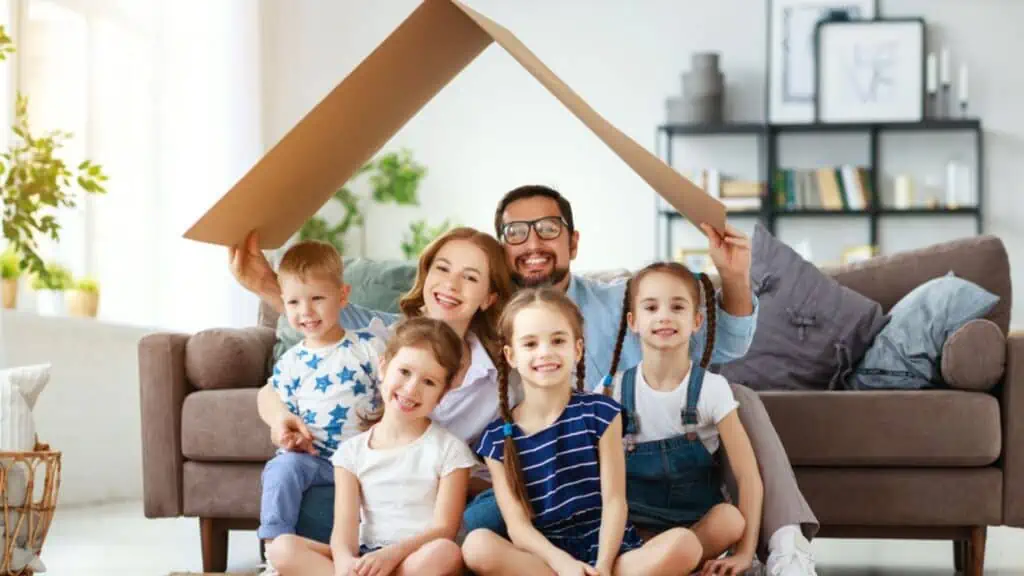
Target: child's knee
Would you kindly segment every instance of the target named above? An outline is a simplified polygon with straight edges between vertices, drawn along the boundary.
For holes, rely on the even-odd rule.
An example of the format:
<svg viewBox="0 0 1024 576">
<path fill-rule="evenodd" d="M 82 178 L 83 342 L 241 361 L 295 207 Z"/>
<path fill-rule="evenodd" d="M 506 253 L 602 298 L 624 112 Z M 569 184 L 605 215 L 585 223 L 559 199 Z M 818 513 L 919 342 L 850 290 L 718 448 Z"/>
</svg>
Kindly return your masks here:
<svg viewBox="0 0 1024 576">
<path fill-rule="evenodd" d="M 484 570 L 491 566 L 497 560 L 496 555 L 497 541 L 500 537 L 490 530 L 486 529 L 477 529 L 472 531 L 465 537 L 461 549 L 461 555 L 466 565 L 475 570 Z"/>
<path fill-rule="evenodd" d="M 437 572 L 446 573 L 454 570 L 462 564 L 462 552 L 460 548 L 454 541 L 444 538 L 440 538 L 427 543 L 424 547 L 424 554 L 427 564 Z"/>
<path fill-rule="evenodd" d="M 746 529 L 746 520 L 741 511 L 734 505 L 727 503 L 722 503 L 715 506 L 712 510 L 716 516 L 717 529 L 731 542 L 739 541 L 743 536 Z"/>
<path fill-rule="evenodd" d="M 682 573 L 688 573 L 699 565 L 703 555 L 703 546 L 694 532 L 685 528 L 673 528 L 665 533 L 670 537 L 670 552 L 667 556 L 667 566 L 678 566 L 685 569 Z"/>
<path fill-rule="evenodd" d="M 290 566 L 300 551 L 302 544 L 300 540 L 297 536 L 289 534 L 284 534 L 272 540 L 266 547 L 266 556 L 271 565 L 278 569 Z"/>
</svg>

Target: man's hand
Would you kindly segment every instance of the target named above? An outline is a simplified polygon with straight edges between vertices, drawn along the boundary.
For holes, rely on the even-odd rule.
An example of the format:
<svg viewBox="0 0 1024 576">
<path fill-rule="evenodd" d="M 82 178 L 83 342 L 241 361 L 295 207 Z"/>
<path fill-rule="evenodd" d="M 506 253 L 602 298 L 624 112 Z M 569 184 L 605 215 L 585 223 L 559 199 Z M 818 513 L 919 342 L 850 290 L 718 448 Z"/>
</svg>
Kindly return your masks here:
<svg viewBox="0 0 1024 576">
<path fill-rule="evenodd" d="M 274 445 L 286 450 L 296 452 L 304 452 L 315 455 L 316 450 L 312 442 L 312 436 L 302 419 L 291 413 L 287 413 L 271 426 L 271 439 Z"/>
<path fill-rule="evenodd" d="M 751 263 L 751 246 L 749 237 L 727 223 L 724 233 L 720 233 L 708 224 L 702 224 L 701 229 L 708 235 L 710 256 L 721 278 L 749 278 Z"/>
<path fill-rule="evenodd" d="M 258 233 L 254 230 L 248 234 L 243 244 L 229 247 L 229 262 L 231 271 L 236 280 L 249 291 L 261 296 L 280 292 L 276 276 L 269 262 L 259 247 Z"/>
<path fill-rule="evenodd" d="M 744 234 L 727 223 L 723 235 L 707 224 L 702 224 L 701 229 L 707 234 L 709 241 L 709 254 L 717 270 L 722 283 L 721 306 L 724 311 L 734 316 L 750 316 L 753 312 L 753 306 L 750 275 L 751 261 L 751 246 L 749 238 Z"/>
</svg>

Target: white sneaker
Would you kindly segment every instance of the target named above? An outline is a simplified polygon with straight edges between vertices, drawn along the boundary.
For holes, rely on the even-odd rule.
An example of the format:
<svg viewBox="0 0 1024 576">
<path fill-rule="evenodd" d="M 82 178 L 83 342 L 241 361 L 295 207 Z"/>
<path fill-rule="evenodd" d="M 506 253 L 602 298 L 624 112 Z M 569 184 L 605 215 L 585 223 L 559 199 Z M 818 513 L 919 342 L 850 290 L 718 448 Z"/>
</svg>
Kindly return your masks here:
<svg viewBox="0 0 1024 576">
<path fill-rule="evenodd" d="M 781 529 L 772 536 L 769 545 L 771 551 L 767 563 L 767 575 L 772 576 L 817 576 L 814 560 L 811 553 L 810 544 L 797 526 L 788 526 Z"/>
</svg>

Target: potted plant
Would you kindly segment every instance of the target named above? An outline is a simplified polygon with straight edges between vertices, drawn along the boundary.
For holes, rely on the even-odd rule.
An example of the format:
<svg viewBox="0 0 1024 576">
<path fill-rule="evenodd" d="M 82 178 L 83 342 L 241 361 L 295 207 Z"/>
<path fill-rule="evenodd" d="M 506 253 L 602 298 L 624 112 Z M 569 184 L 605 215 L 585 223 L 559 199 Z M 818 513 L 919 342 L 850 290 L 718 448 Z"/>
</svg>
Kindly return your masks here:
<svg viewBox="0 0 1024 576">
<path fill-rule="evenodd" d="M 2 284 L 0 284 L 0 298 L 3 308 L 8 309 L 13 309 L 16 307 L 19 284 L 19 280 L 22 273 L 22 269 L 20 259 L 12 247 L 9 246 L 0 256 L 0 277 L 2 277 Z"/>
<path fill-rule="evenodd" d="M 3 213 L 2 234 L 20 257 L 21 269 L 30 271 L 37 276 L 45 276 L 49 273 L 39 252 L 38 238 L 46 238 L 59 243 L 61 227 L 53 211 L 61 208 L 74 208 L 79 200 L 75 186 L 88 194 L 105 194 L 103 183 L 108 179 L 101 167 L 87 159 L 76 165 L 67 163 L 59 153 L 72 134 L 59 130 L 34 134 L 29 123 L 27 98 L 19 92 L 16 97 L 15 120 L 9 145 L 0 155 L 0 207 Z M 15 50 L 12 41 L 0 25 L 0 61 Z"/>
<path fill-rule="evenodd" d="M 97 314 L 99 301 L 99 285 L 98 281 L 90 277 L 86 277 L 80 279 L 73 283 L 73 287 L 66 293 L 66 300 L 67 310 L 70 315 L 77 316 L 95 318 Z"/>
<path fill-rule="evenodd" d="M 64 291 L 70 288 L 72 284 L 72 277 L 70 271 L 65 267 L 59 264 L 52 262 L 45 264 L 45 273 L 33 273 L 32 287 L 36 294 L 36 302 L 37 312 L 42 315 L 55 316 L 61 315 L 65 312 Z"/>
</svg>

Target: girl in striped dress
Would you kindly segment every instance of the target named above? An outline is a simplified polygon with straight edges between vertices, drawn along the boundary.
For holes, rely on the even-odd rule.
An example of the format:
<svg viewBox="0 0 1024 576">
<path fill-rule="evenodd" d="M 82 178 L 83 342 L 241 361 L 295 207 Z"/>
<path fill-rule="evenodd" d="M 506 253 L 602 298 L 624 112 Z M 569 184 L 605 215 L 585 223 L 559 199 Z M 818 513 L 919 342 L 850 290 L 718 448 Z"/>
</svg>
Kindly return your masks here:
<svg viewBox="0 0 1024 576">
<path fill-rule="evenodd" d="M 465 564 L 478 575 L 522 574 L 593 575 L 652 575 L 676 573 L 680 562 L 700 546 L 690 531 L 669 529 L 645 544 L 627 518 L 622 422 L 619 404 L 610 397 L 584 391 L 583 320 L 577 307 L 560 290 L 549 288 L 520 290 L 504 310 L 499 327 L 505 343 L 499 369 L 499 395 L 502 417 L 489 424 L 475 449 L 489 467 L 498 504 L 507 527 L 511 542 L 484 528 L 469 533 L 462 546 Z M 509 407 L 508 378 L 513 367 L 522 378 L 523 398 L 514 410 Z"/>
</svg>

